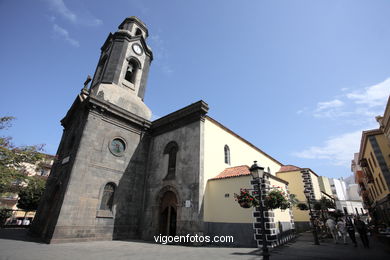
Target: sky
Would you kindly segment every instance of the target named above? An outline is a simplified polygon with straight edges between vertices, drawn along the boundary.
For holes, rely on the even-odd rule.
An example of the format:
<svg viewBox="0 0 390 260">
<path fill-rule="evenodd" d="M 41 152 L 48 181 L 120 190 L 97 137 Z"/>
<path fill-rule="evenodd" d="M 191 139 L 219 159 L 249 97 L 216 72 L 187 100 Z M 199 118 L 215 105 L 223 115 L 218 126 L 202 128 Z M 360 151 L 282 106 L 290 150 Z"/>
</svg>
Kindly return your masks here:
<svg viewBox="0 0 390 260">
<path fill-rule="evenodd" d="M 46 153 L 55 154 L 62 134 L 60 122 L 78 94 L 88 74 L 93 76 L 100 53 L 100 48 L 110 32 L 114 32 L 125 17 L 136 16 L 146 23 L 149 31 L 148 45 L 152 48 L 154 57 L 149 74 L 145 102 L 151 109 L 156 119 L 199 100 L 207 102 L 210 108 L 208 115 L 215 119 L 284 164 L 313 169 L 319 175 L 336 178 L 351 176 L 350 164 L 354 153 L 359 151 L 362 130 L 379 128 L 374 116 L 383 114 L 390 91 L 390 1 L 331 1 L 225 0 L 174 0 L 156 1 L 148 0 L 0 0 L 0 67 L 1 83 L 0 116 L 15 116 L 13 126 L 0 134 L 11 136 L 16 145 L 45 144 Z M 257 158 L 248 158 L 249 165 Z"/>
</svg>

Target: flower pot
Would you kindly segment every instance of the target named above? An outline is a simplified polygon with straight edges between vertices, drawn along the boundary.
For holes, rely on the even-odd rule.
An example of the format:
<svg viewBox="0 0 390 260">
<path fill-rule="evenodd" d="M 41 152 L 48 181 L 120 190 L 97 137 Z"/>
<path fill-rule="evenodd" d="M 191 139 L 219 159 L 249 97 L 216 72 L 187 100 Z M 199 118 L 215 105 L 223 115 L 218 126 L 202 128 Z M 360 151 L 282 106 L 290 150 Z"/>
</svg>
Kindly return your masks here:
<svg viewBox="0 0 390 260">
<path fill-rule="evenodd" d="M 248 208 L 252 207 L 252 203 L 247 201 L 243 201 L 239 202 L 239 205 L 243 208 Z"/>
</svg>

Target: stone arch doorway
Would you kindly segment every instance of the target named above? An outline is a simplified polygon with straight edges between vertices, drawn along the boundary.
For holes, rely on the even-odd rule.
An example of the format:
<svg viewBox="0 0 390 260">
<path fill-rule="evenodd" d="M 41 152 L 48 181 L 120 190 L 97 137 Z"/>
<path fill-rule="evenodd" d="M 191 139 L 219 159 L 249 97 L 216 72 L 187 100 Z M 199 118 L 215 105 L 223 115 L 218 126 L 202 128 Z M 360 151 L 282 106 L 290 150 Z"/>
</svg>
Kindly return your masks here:
<svg viewBox="0 0 390 260">
<path fill-rule="evenodd" d="M 160 218 L 159 225 L 159 230 L 162 235 L 167 235 L 174 236 L 176 235 L 177 221 L 177 209 L 178 201 L 175 193 L 171 191 L 166 191 L 163 195 L 160 203 L 159 220 Z"/>
</svg>

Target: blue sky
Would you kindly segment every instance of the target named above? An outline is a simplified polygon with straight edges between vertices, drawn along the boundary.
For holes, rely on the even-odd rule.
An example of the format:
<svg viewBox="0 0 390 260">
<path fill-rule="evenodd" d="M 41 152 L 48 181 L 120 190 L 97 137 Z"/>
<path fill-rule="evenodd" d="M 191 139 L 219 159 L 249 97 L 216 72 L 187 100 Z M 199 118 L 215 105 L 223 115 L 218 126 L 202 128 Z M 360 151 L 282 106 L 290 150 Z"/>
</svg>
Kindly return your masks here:
<svg viewBox="0 0 390 260">
<path fill-rule="evenodd" d="M 210 105 L 209 115 L 283 163 L 312 168 L 318 174 L 330 177 L 345 177 L 350 175 L 350 161 L 359 148 L 361 131 L 378 127 L 374 116 L 382 114 L 390 91 L 390 1 L 257 1 L 253 0 L 241 1 L 216 0 L 212 1 L 170 1 L 126 0 L 108 1 L 86 0 L 71 1 L 63 0 L 0 0 L 0 50 L 1 92 L 0 115 L 11 115 L 17 118 L 13 126 L 3 134 L 12 136 L 17 145 L 46 143 L 46 152 L 55 154 L 63 131 L 59 121 L 65 114 L 82 87 L 88 74 L 93 75 L 100 53 L 100 49 L 109 32 L 114 32 L 125 17 L 136 15 L 147 24 L 150 35 L 147 41 L 154 53 L 145 100 L 157 118 L 201 99 Z M 256 158 L 248 158 L 249 165 Z"/>
</svg>

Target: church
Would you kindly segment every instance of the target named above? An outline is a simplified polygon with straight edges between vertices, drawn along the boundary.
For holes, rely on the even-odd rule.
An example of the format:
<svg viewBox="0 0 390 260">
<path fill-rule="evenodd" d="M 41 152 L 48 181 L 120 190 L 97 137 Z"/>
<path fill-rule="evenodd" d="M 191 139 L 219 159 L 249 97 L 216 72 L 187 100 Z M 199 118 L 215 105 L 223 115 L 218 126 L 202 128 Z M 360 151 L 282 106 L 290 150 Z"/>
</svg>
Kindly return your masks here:
<svg viewBox="0 0 390 260">
<path fill-rule="evenodd" d="M 30 231 L 50 243 L 98 240 L 129 239 L 152 240 L 155 235 L 233 235 L 235 246 L 257 246 L 253 236 L 253 210 L 241 208 L 234 199 L 234 192 L 238 193 L 241 188 L 251 188 L 249 166 L 255 160 L 266 170 L 270 184 L 282 187 L 287 191 L 289 183 L 275 176 L 283 164 L 207 115 L 209 105 L 201 100 L 151 122 L 152 113 L 144 101 L 149 69 L 153 58 L 153 53 L 147 44 L 148 30 L 145 24 L 137 17 L 128 17 L 119 26 L 117 32 L 109 34 L 101 49 L 101 53 L 93 79 L 88 79 L 61 123 L 64 129 L 54 165 L 47 183 L 46 190 Z M 269 235 L 295 228 L 291 209 L 283 210 L 276 209 L 270 216 Z"/>
</svg>

